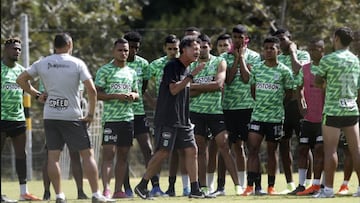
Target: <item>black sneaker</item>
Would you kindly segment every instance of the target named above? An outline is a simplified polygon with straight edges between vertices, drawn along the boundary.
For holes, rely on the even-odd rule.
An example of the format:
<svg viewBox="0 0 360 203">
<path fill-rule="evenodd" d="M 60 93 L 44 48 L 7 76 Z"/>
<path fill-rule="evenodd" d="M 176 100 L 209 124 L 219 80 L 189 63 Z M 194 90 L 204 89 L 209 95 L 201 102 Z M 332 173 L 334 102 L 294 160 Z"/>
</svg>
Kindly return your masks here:
<svg viewBox="0 0 360 203">
<path fill-rule="evenodd" d="M 149 199 L 151 198 L 149 192 L 146 188 L 141 188 L 138 184 L 134 189 L 135 192 L 140 198 L 145 199 Z"/>
<path fill-rule="evenodd" d="M 201 199 L 205 198 L 205 194 L 201 191 L 199 190 L 195 192 L 191 192 L 189 196 L 189 198 L 192 198 Z"/>
<path fill-rule="evenodd" d="M 56 201 L 56 203 L 66 203 L 66 199 L 57 198 Z"/>
<path fill-rule="evenodd" d="M 301 185 L 298 185 L 295 190 L 291 191 L 293 192 L 288 193 L 288 195 L 296 195 L 296 193 L 301 192 L 305 190 L 305 187 Z"/>
<path fill-rule="evenodd" d="M 82 191 L 77 193 L 79 194 L 78 195 L 77 199 L 89 199 L 87 195 Z"/>
<path fill-rule="evenodd" d="M 51 195 L 50 191 L 44 191 L 43 198 L 43 200 L 50 200 L 51 196 Z"/>
<path fill-rule="evenodd" d="M 175 190 L 168 189 L 165 193 L 166 194 L 170 197 L 175 197 L 176 195 Z"/>
</svg>

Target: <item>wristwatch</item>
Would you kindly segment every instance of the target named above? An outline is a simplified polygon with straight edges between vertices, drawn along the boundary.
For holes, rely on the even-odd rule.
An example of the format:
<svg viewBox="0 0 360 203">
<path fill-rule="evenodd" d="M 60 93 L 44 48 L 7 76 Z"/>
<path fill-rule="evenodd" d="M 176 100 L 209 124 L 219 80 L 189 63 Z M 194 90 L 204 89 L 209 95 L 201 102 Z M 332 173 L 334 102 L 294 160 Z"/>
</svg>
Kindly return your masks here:
<svg viewBox="0 0 360 203">
<path fill-rule="evenodd" d="M 194 78 L 194 76 L 190 73 L 189 73 L 185 76 L 191 79 L 192 81 Z"/>
</svg>

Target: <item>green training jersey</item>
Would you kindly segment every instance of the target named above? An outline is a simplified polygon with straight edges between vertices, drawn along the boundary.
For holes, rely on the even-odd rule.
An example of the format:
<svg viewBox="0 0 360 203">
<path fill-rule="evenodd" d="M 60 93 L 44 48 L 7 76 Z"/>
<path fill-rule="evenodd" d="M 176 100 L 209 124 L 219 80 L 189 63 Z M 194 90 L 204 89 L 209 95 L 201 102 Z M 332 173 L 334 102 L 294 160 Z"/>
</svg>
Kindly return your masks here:
<svg viewBox="0 0 360 203">
<path fill-rule="evenodd" d="M 126 66 L 122 68 L 116 66 L 112 63 L 108 63 L 99 69 L 96 74 L 95 85 L 104 89 L 104 92 L 108 94 L 116 94 L 123 93 L 138 92 L 137 76 L 134 70 Z M 130 121 L 134 119 L 133 102 L 123 101 L 113 99 L 104 101 L 104 110 L 102 118 L 102 122 L 119 121 Z"/>
<path fill-rule="evenodd" d="M 285 94 L 285 89 L 292 89 L 293 83 L 293 76 L 292 72 L 288 67 L 281 63 L 280 63 L 275 67 L 268 67 L 263 62 L 253 67 L 250 80 L 250 84 L 255 86 L 255 106 L 252 113 L 251 117 L 251 121 L 267 122 L 274 123 L 278 123 L 283 122 L 284 118 L 284 107 L 283 102 Z"/>
<path fill-rule="evenodd" d="M 325 103 L 324 107 L 323 114 L 330 116 L 354 116 L 359 115 L 358 107 L 356 101 L 358 94 L 360 71 L 359 59 L 354 54 L 347 50 L 339 50 L 334 52 L 323 57 L 320 62 L 320 67 L 317 74 L 326 79 L 326 84 Z"/>
<path fill-rule="evenodd" d="M 240 75 L 240 70 L 238 70 L 231 84 L 225 84 L 224 90 L 223 107 L 224 110 L 249 109 L 254 107 L 254 101 L 251 95 L 250 88 L 250 84 L 246 84 L 241 80 Z M 244 57 L 245 55 L 245 60 L 246 64 L 253 66 L 261 61 L 260 55 L 256 52 L 247 48 Z M 231 53 L 225 53 L 220 56 L 226 60 L 228 69 L 232 68 L 234 62 L 235 56 Z M 239 66 L 236 68 L 240 68 L 240 64 Z"/>
<path fill-rule="evenodd" d="M 147 60 L 141 57 L 136 55 L 134 61 L 130 62 L 126 62 L 127 66 L 135 70 L 137 74 L 138 82 L 138 87 L 139 99 L 133 103 L 134 107 L 134 114 L 137 115 L 145 115 L 143 100 L 142 91 L 143 85 L 143 81 L 148 80 L 149 80 L 150 77 L 149 64 Z"/>
<path fill-rule="evenodd" d="M 155 88 L 156 96 L 158 95 L 160 84 L 163 74 L 163 70 L 168 61 L 169 61 L 167 56 L 165 56 L 158 58 L 151 62 L 149 66 L 150 72 L 151 77 L 154 79 L 155 83 Z"/>
<path fill-rule="evenodd" d="M 14 121 L 25 121 L 24 109 L 23 102 L 23 91 L 20 87 L 16 82 L 17 77 L 26 69 L 17 63 L 15 63 L 15 67 L 9 67 L 2 62 L 1 63 L 1 120 Z"/>
<path fill-rule="evenodd" d="M 222 92 L 220 91 L 201 93 L 200 95 L 196 96 L 190 98 L 190 111 L 198 113 L 217 114 L 223 114 L 221 102 L 222 98 Z M 196 75 L 193 79 L 194 83 L 205 84 L 214 81 L 216 76 L 218 72 L 218 67 L 220 62 L 224 60 L 222 57 L 217 57 L 210 54 L 210 59 L 206 63 L 205 68 Z M 199 62 L 193 62 L 190 66 L 190 70 L 192 71 L 198 66 Z"/>
<path fill-rule="evenodd" d="M 296 55 L 297 53 L 297 58 L 300 63 L 301 64 L 303 65 L 311 62 L 311 59 L 309 53 L 306 51 L 301 50 L 297 50 Z M 279 54 L 281 55 L 278 55 L 278 61 L 282 63 L 288 67 L 292 70 L 292 66 L 291 57 L 290 55 Z M 296 80 L 294 83 L 294 87 L 292 88 L 296 89 L 300 84 L 298 84 L 299 80 Z"/>
</svg>

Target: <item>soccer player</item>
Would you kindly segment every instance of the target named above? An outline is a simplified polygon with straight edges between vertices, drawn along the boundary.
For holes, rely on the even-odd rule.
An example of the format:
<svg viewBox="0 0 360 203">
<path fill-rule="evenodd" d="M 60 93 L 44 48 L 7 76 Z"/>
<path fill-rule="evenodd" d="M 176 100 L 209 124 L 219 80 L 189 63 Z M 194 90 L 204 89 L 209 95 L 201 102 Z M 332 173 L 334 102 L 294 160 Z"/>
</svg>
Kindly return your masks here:
<svg viewBox="0 0 360 203">
<path fill-rule="evenodd" d="M 114 42 L 113 50 L 112 51 L 114 59 L 110 63 L 106 64 L 99 69 L 96 74 L 95 85 L 98 92 L 98 99 L 104 101 L 104 108 L 102 120 L 103 126 L 104 126 L 102 147 L 103 147 L 102 155 L 103 159 L 102 168 L 102 177 L 104 190 L 103 193 L 104 196 L 109 196 L 110 176 L 111 173 L 113 160 L 116 152 L 115 179 L 115 188 L 113 198 L 124 198 L 128 196 L 122 189 L 128 165 L 128 154 L 133 141 L 134 131 L 134 107 L 133 102 L 139 98 L 137 76 L 135 71 L 127 66 L 126 62 L 129 52 L 129 44 L 127 40 L 122 37 Z"/>
<path fill-rule="evenodd" d="M 249 195 L 253 193 L 253 183 L 259 182 L 255 185 L 260 185 L 261 178 L 259 153 L 262 140 L 265 138 L 267 145 L 267 157 L 268 189 L 267 191 L 269 195 L 277 194 L 274 187 L 277 162 L 276 153 L 278 144 L 283 136 L 283 132 L 284 108 L 283 103 L 288 102 L 291 97 L 293 84 L 293 79 L 291 70 L 286 66 L 278 61 L 277 57 L 280 51 L 279 43 L 279 39 L 275 37 L 269 37 L 264 40 L 263 47 L 264 62 L 258 64 L 253 67 L 250 76 L 251 92 L 255 102 L 254 110 L 251 115 L 251 120 L 249 130 L 249 134 L 247 142 L 248 152 L 247 168 L 248 176 L 248 185 L 243 195 Z M 255 195 L 264 195 L 260 188 L 255 188 Z M 250 71 L 242 71 L 246 78 L 249 76 Z"/>
<path fill-rule="evenodd" d="M 56 194 L 56 203 L 62 203 L 66 202 L 65 194 L 62 192 L 59 160 L 61 151 L 65 143 L 71 151 L 79 151 L 83 162 L 85 175 L 88 179 L 92 192 L 92 203 L 107 202 L 114 202 L 114 200 L 104 197 L 100 192 L 98 186 L 98 171 L 91 146 L 87 128 L 93 120 L 95 110 L 97 93 L 90 74 L 86 65 L 81 59 L 71 56 L 73 46 L 73 42 L 71 36 L 65 33 L 56 34 L 54 41 L 55 53 L 32 64 L 31 68 L 22 73 L 16 81 L 24 90 L 41 102 L 45 102 L 44 109 L 44 124 L 47 147 L 48 147 L 48 173 Z M 79 92 L 79 84 L 81 80 L 83 82 L 88 96 L 89 108 L 87 116 L 83 118 L 80 105 Z M 29 80 L 39 76 L 45 87 L 47 93 L 41 93 L 30 84 Z"/>
<path fill-rule="evenodd" d="M 295 194 L 303 189 L 302 187 L 295 187 L 292 175 L 292 157 L 290 148 L 291 138 L 294 131 L 296 135 L 299 138 L 300 128 L 300 121 L 302 117 L 299 111 L 297 98 L 295 93 L 291 101 L 286 104 L 285 109 L 284 131 L 285 133 L 284 137 L 281 139 L 279 148 L 283 167 L 287 184 L 287 189 L 281 192 L 283 194 Z M 284 29 L 279 29 L 272 35 L 276 37 L 280 40 L 281 53 L 278 57 L 278 61 L 282 63 L 290 68 L 295 76 L 298 74 L 303 64 L 310 63 L 310 56 L 307 51 L 299 50 L 297 49 L 297 45 L 293 42 L 291 34 L 288 30 Z M 311 168 L 309 165 L 308 175 L 311 177 Z M 309 156 L 310 163 L 312 163 L 312 157 L 310 152 Z M 296 84 L 294 84 L 294 93 L 296 89 Z"/>
<path fill-rule="evenodd" d="M 246 142 L 248 135 L 248 127 L 250 120 L 252 110 L 254 106 L 254 101 L 251 95 L 250 88 L 250 84 L 247 84 L 248 80 L 248 73 L 244 73 L 245 68 L 249 67 L 248 71 L 250 71 L 252 66 L 260 62 L 260 55 L 256 52 L 248 48 L 249 38 L 246 27 L 242 25 L 236 25 L 232 31 L 232 36 L 233 48 L 230 52 L 222 54 L 221 57 L 225 58 L 227 65 L 226 81 L 224 89 L 223 108 L 226 128 L 229 134 L 229 141 L 235 151 L 239 182 L 242 190 L 245 186 L 246 174 L 245 170 L 246 168 L 246 158 L 244 148 L 244 143 Z M 218 185 L 218 189 L 223 189 L 225 182 L 220 182 Z"/>
<path fill-rule="evenodd" d="M 26 69 L 17 62 L 21 53 L 21 40 L 17 38 L 10 38 L 5 41 L 2 61 L 1 62 L 1 123 L 0 127 L 1 133 L 1 152 L 2 152 L 7 136 L 11 138 L 12 143 L 15 153 L 15 166 L 20 188 L 20 200 L 42 200 L 29 192 L 27 185 L 27 170 L 25 146 L 26 146 L 26 127 L 23 100 L 23 90 L 16 83 L 17 77 Z M 17 202 L 6 197 L 5 195 L 1 195 L 1 202 Z"/>
<path fill-rule="evenodd" d="M 132 31 L 125 34 L 124 37 L 129 43 L 129 55 L 126 63 L 128 67 L 129 67 L 136 71 L 138 80 L 139 95 L 139 99 L 133 103 L 134 105 L 134 136 L 138 142 L 141 150 L 143 154 L 146 166 L 151 157 L 153 153 L 153 149 L 150 137 L 150 132 L 148 124 L 148 119 L 145 114 L 143 100 L 143 95 L 146 90 L 148 86 L 148 82 L 150 78 L 150 73 L 149 64 L 147 60 L 142 57 L 138 55 L 138 53 L 141 43 L 142 37 L 138 32 Z M 165 193 L 161 191 L 159 184 L 159 174 L 158 174 L 151 178 L 152 185 L 153 187 L 150 194 L 153 196 L 161 196 L 165 194 Z M 133 196 L 131 187 L 129 181 L 129 169 L 126 174 L 125 182 L 124 183 L 125 191 L 128 196 Z"/>
<path fill-rule="evenodd" d="M 324 103 L 325 93 L 323 89 L 314 86 L 315 74 L 318 68 L 319 63 L 325 52 L 325 45 L 323 39 L 314 39 L 310 41 L 308 48 L 312 62 L 303 66 L 296 78 L 299 80 L 298 92 L 297 92 L 300 111 L 304 118 L 301 124 L 301 130 L 299 138 L 298 155 L 299 187 L 303 187 L 301 191 L 297 192 L 296 195 L 311 195 L 317 193 L 320 189 L 320 180 L 323 169 L 324 160 L 323 151 L 323 138 L 321 132 L 322 111 Z M 313 165 L 314 177 L 312 185 L 305 189 L 305 181 L 307 172 L 306 171 L 308 167 L 308 155 L 310 149 L 312 149 L 314 161 Z"/>
<path fill-rule="evenodd" d="M 213 195 L 220 196 L 225 195 L 224 185 L 225 183 L 226 169 L 224 161 L 222 157 L 218 152 L 217 146 L 215 140 L 211 138 L 209 145 L 208 152 L 209 150 L 209 157 L 206 176 L 207 178 L 207 183 L 209 190 L 209 192 L 215 194 Z M 223 34 L 219 36 L 218 37 L 215 43 L 216 51 L 218 56 L 219 56 L 224 53 L 231 51 L 232 43 L 231 35 L 227 34 Z M 217 180 L 218 186 L 217 190 L 215 190 L 214 181 L 214 179 L 216 167 L 218 168 L 218 175 Z"/>
<path fill-rule="evenodd" d="M 211 135 L 215 141 L 218 148 L 224 160 L 226 166 L 232 178 L 235 185 L 235 191 L 237 195 L 241 195 L 235 164 L 232 158 L 228 143 L 228 135 L 225 126 L 221 103 L 222 99 L 222 92 L 224 85 L 226 74 L 226 61 L 221 57 L 216 57 L 210 54 L 211 48 L 211 42 L 209 37 L 203 33 L 199 37 L 200 41 L 200 56 L 198 61 L 191 64 L 189 69 L 191 70 L 195 69 L 200 63 L 206 63 L 204 70 L 196 76 L 191 84 L 190 89 L 191 100 L 190 101 L 190 117 L 195 126 L 194 130 L 196 142 L 198 147 L 199 180 L 200 188 L 204 193 L 209 194 L 206 179 L 206 174 L 208 151 L 207 149 L 209 136 L 208 128 L 210 131 Z"/>
<path fill-rule="evenodd" d="M 335 51 L 323 57 L 320 62 L 320 66 L 315 79 L 315 84 L 321 87 L 325 87 L 325 103 L 323 112 L 324 116 L 322 129 L 324 142 L 324 156 L 326 157 L 324 162 L 325 188 L 315 197 L 322 198 L 334 197 L 333 185 L 334 179 L 334 174 L 337 167 L 337 148 L 341 130 L 343 131 L 347 141 L 356 173 L 357 173 L 359 185 L 357 191 L 353 196 L 360 196 L 360 163 L 360 147 L 359 124 L 359 101 L 358 97 L 360 88 L 360 71 L 359 58 L 349 51 L 349 46 L 354 37 L 351 29 L 346 27 L 341 27 L 336 30 L 333 36 L 333 47 Z"/>
<path fill-rule="evenodd" d="M 172 60 L 165 66 L 162 80 L 160 86 L 155 115 L 155 127 L 156 149 L 155 153 L 149 162 L 147 169 L 141 181 L 135 188 L 135 193 L 145 200 L 150 197 L 147 187 L 150 178 L 158 172 L 161 168 L 162 162 L 167 159 L 173 149 L 184 149 L 186 167 L 190 177 L 191 185 L 191 192 L 189 197 L 196 198 L 203 198 L 206 196 L 199 190 L 198 178 L 197 149 L 194 136 L 193 125 L 190 121 L 189 112 L 189 88 L 191 80 L 204 68 L 204 64 L 202 64 L 190 72 L 188 66 L 199 58 L 200 50 L 200 43 L 196 36 L 186 36 L 181 41 L 179 46 L 180 50 L 180 57 Z"/>
</svg>

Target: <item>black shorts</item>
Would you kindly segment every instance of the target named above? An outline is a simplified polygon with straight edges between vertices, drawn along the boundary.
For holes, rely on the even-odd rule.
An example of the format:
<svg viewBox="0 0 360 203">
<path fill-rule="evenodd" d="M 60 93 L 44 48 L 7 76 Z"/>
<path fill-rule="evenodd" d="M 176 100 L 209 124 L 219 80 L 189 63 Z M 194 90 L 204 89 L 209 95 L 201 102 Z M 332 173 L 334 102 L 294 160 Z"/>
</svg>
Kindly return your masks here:
<svg viewBox="0 0 360 203">
<path fill-rule="evenodd" d="M 10 137 L 14 137 L 25 133 L 26 131 L 26 122 L 24 121 L 13 121 L 1 120 L 0 123 L 0 129 L 1 135 L 5 134 L 5 136 Z"/>
<path fill-rule="evenodd" d="M 318 144 L 323 143 L 322 130 L 321 132 L 322 124 L 320 123 L 314 123 L 307 121 L 303 120 L 301 123 L 301 131 L 299 137 L 299 144 L 303 144 L 308 145 L 311 147 L 309 148 L 314 148 L 315 144 Z"/>
<path fill-rule="evenodd" d="M 300 121 L 302 118 L 302 117 L 299 110 L 297 100 L 292 100 L 285 106 L 284 111 L 285 109 L 285 118 L 283 127 L 285 135 L 284 135 L 283 139 L 289 139 L 292 137 L 294 130 L 297 137 L 300 133 Z"/>
<path fill-rule="evenodd" d="M 48 150 L 62 150 L 65 143 L 66 143 L 70 151 L 79 151 L 91 148 L 91 145 L 86 125 L 83 121 L 74 121 L 56 120 L 44 119 L 44 126 L 46 139 L 46 143 Z"/>
<path fill-rule="evenodd" d="M 337 128 L 341 128 L 345 127 L 352 126 L 359 122 L 359 116 L 324 116 L 324 121 L 323 123 L 327 126 L 329 126 Z"/>
<path fill-rule="evenodd" d="M 184 128 L 180 128 L 164 126 L 158 126 L 160 127 L 155 126 L 155 136 L 156 150 L 161 149 L 159 148 L 164 148 L 170 151 L 171 151 L 175 148 L 177 149 L 181 149 L 191 147 L 195 147 L 196 145 L 193 127 Z"/>
<path fill-rule="evenodd" d="M 194 129 L 194 133 L 195 135 L 199 135 L 208 138 L 210 134 L 213 138 L 214 137 L 221 132 L 226 130 L 224 119 L 224 115 L 222 114 L 206 114 L 202 113 L 190 112 L 190 114 L 191 122 L 195 125 Z"/>
<path fill-rule="evenodd" d="M 103 135 L 102 145 L 115 145 L 119 147 L 123 147 L 132 146 L 133 139 L 134 135 L 134 121 L 121 121 L 117 122 L 105 122 L 104 126 Z"/>
<path fill-rule="evenodd" d="M 237 110 L 223 110 L 225 119 L 225 122 L 226 128 L 229 134 L 229 142 L 234 143 L 236 143 L 238 139 L 239 140 L 246 141 L 248 136 L 249 129 L 249 125 L 253 109 L 241 109 Z"/>
<path fill-rule="evenodd" d="M 149 124 L 148 120 L 145 115 L 135 115 L 134 118 L 134 137 L 138 137 L 136 136 L 139 135 L 146 133 L 149 133 Z"/>
<path fill-rule="evenodd" d="M 282 123 L 273 123 L 265 122 L 252 121 L 250 124 L 249 132 L 254 132 L 259 134 L 262 136 L 266 136 L 265 140 L 267 141 L 274 142 L 279 142 L 281 139 L 283 135 L 283 127 Z"/>
</svg>

